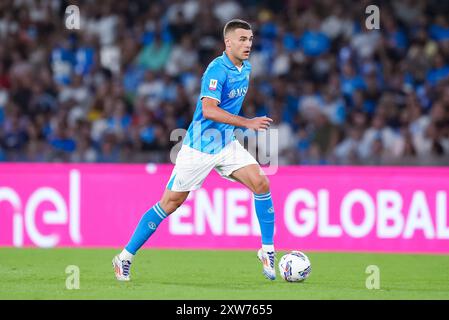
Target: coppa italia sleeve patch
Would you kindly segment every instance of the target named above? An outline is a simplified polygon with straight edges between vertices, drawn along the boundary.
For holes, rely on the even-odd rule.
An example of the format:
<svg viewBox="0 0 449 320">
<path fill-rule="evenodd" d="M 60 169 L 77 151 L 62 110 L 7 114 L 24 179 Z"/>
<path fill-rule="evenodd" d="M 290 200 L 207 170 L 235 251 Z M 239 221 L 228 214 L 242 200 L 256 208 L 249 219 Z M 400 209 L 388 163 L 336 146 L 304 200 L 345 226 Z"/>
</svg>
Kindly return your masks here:
<svg viewBox="0 0 449 320">
<path fill-rule="evenodd" d="M 211 79 L 209 85 L 209 89 L 214 91 L 216 90 L 218 81 L 215 79 Z"/>
</svg>

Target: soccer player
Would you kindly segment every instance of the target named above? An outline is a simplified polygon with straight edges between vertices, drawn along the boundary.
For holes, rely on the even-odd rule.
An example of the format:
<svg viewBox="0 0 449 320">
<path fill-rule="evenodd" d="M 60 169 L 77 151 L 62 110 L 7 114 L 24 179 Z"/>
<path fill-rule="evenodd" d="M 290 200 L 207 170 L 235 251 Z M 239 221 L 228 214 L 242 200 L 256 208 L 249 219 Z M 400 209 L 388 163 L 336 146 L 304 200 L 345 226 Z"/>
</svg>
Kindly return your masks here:
<svg viewBox="0 0 449 320">
<path fill-rule="evenodd" d="M 267 130 L 273 119 L 266 117 L 247 118 L 238 116 L 246 93 L 248 89 L 251 66 L 248 61 L 253 39 L 253 34 L 249 23 L 243 20 L 233 19 L 226 24 L 223 31 L 225 50 L 222 55 L 214 59 L 207 68 L 202 77 L 201 90 L 194 115 L 176 159 L 176 163 L 161 200 L 143 215 L 129 242 L 120 254 L 113 258 L 113 266 L 117 280 L 130 281 L 130 267 L 137 252 L 155 231 L 159 224 L 179 207 L 186 199 L 190 191 L 198 189 L 213 168 L 223 177 L 241 183 L 253 191 L 256 213 L 261 230 L 262 246 L 257 255 L 263 266 L 263 274 L 270 280 L 275 280 L 275 253 L 273 240 L 275 217 L 268 179 L 253 156 L 235 139 L 234 130 L 236 126 L 256 130 Z"/>
</svg>

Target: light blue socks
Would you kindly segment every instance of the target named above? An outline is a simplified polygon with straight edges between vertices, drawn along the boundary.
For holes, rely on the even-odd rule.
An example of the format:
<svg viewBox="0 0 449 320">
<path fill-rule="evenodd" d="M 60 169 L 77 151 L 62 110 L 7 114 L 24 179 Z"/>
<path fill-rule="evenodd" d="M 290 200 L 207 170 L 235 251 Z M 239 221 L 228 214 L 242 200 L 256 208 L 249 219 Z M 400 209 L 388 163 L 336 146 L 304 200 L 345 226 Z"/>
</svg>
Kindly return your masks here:
<svg viewBox="0 0 449 320">
<path fill-rule="evenodd" d="M 162 208 L 159 203 L 155 205 L 143 215 L 132 236 L 128 244 L 125 249 L 134 256 L 141 247 L 150 237 L 154 232 L 162 221 L 168 216 Z"/>
<path fill-rule="evenodd" d="M 274 209 L 270 191 L 263 194 L 254 194 L 256 214 L 260 225 L 262 240 L 262 244 L 265 248 L 273 245 L 273 241 L 275 220 Z"/>
</svg>

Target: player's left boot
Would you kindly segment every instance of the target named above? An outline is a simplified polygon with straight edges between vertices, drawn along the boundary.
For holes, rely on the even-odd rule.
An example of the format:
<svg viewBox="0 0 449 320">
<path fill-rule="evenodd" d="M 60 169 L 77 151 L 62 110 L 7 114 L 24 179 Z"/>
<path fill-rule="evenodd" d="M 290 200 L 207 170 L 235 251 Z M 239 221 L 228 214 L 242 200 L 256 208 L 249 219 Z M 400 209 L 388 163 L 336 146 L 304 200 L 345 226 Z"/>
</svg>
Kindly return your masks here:
<svg viewBox="0 0 449 320">
<path fill-rule="evenodd" d="M 271 280 L 275 280 L 276 276 L 275 267 L 275 252 L 265 252 L 262 248 L 258 251 L 257 255 L 260 261 L 262 262 L 263 266 L 263 273 L 267 279 Z"/>
<path fill-rule="evenodd" d="M 114 268 L 115 275 L 117 280 L 122 281 L 130 281 L 130 270 L 131 262 L 127 260 L 120 260 L 119 256 L 117 255 L 112 259 L 112 264 Z"/>
</svg>

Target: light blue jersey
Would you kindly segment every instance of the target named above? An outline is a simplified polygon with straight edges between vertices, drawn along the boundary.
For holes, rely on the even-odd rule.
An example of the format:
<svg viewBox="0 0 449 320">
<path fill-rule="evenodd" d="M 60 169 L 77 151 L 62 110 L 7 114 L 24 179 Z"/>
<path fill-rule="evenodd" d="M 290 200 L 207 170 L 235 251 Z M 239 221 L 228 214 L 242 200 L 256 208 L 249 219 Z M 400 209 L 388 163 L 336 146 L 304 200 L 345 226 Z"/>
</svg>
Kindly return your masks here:
<svg viewBox="0 0 449 320">
<path fill-rule="evenodd" d="M 217 100 L 219 102 L 218 106 L 230 113 L 235 115 L 239 114 L 244 99 L 248 89 L 251 66 L 248 61 L 244 61 L 241 69 L 237 68 L 228 57 L 224 51 L 223 54 L 212 61 L 207 68 L 203 75 L 201 85 L 201 92 L 198 99 L 192 122 L 189 127 L 183 143 L 202 152 L 210 154 L 215 154 L 219 152 L 230 142 L 235 139 L 234 132 L 235 126 L 210 120 L 204 118 L 202 111 L 202 98 L 207 97 Z"/>
</svg>

